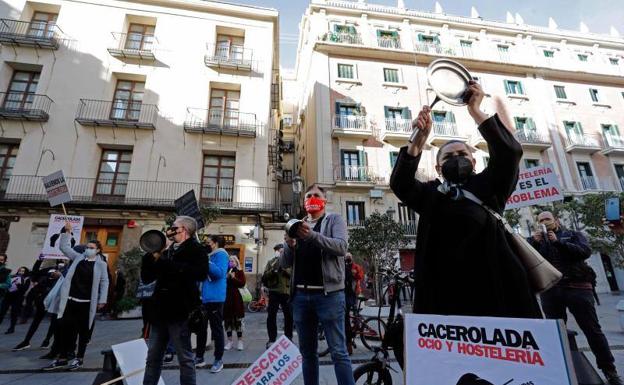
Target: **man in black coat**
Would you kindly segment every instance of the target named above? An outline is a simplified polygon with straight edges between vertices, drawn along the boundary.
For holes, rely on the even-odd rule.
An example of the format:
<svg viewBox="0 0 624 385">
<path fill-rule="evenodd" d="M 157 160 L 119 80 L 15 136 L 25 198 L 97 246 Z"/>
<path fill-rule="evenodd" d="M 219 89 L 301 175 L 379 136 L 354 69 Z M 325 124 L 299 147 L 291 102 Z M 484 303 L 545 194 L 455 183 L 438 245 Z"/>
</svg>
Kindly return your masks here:
<svg viewBox="0 0 624 385">
<path fill-rule="evenodd" d="M 451 141 L 441 146 L 437 154 L 436 170 L 444 179 L 444 184 L 437 180 L 422 182 L 414 178 L 432 127 L 431 109 L 425 105 L 414 124 L 420 129 L 414 141 L 401 149 L 391 176 L 390 187 L 401 201 L 420 215 L 416 244 L 414 312 L 430 314 L 541 318 L 541 314 L 534 294 L 531 290 L 525 269 L 509 245 L 502 225 L 480 205 L 465 197 L 464 191 L 471 193 L 496 212 L 502 213 L 507 199 L 515 188 L 522 151 L 521 147 L 497 115 L 489 117 L 479 108 L 485 94 L 478 83 L 471 82 L 466 96 L 468 111 L 489 147 L 490 159 L 488 166 L 478 174 L 474 172 L 475 161 L 469 147 L 463 142 Z"/>
<path fill-rule="evenodd" d="M 157 282 L 152 297 L 144 303 L 146 320 L 152 325 L 149 340 L 149 346 L 145 373 L 143 381 L 143 385 L 156 385 L 160 377 L 163 359 L 168 341 L 171 340 L 177 352 L 180 368 L 180 385 L 196 385 L 194 355 L 192 351 L 188 321 L 190 312 L 201 304 L 198 283 L 206 278 L 208 270 L 208 259 L 205 248 L 200 245 L 195 236 L 197 224 L 194 218 L 179 215 L 167 233 L 173 243 L 161 253 L 149 253 L 144 256 L 141 271 L 141 278 L 144 283 Z"/>
<path fill-rule="evenodd" d="M 614 359 L 607 340 L 601 329 L 595 307 L 593 288 L 593 282 L 595 278 L 595 271 L 585 262 L 591 255 L 591 250 L 585 237 L 582 233 L 565 229 L 561 225 L 559 219 L 548 211 L 542 211 L 537 218 L 540 226 L 544 226 L 544 230 L 536 230 L 528 240 L 549 262 L 563 274 L 563 278 L 554 287 L 540 295 L 543 311 L 547 318 L 567 320 L 567 309 L 571 312 L 586 337 L 591 349 L 595 356 L 598 368 L 602 370 L 606 377 L 609 385 L 622 385 L 623 383 L 616 370 Z"/>
</svg>

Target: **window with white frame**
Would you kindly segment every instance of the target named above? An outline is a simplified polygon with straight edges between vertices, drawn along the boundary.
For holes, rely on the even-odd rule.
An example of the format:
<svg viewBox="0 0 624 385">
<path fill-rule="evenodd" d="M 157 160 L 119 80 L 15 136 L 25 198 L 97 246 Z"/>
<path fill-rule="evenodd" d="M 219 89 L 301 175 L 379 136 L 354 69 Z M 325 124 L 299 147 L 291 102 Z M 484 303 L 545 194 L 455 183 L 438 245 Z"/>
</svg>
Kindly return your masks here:
<svg viewBox="0 0 624 385">
<path fill-rule="evenodd" d="M 400 83 L 400 73 L 398 69 L 389 68 L 385 68 L 383 69 L 384 75 L 384 82 L 391 83 Z"/>
</svg>

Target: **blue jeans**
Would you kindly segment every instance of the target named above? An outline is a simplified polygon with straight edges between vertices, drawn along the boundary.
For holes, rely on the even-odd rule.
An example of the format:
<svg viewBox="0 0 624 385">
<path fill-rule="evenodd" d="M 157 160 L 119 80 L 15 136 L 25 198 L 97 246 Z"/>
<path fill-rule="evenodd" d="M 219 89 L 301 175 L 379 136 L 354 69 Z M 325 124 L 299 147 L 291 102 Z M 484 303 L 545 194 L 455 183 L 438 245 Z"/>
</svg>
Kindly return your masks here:
<svg viewBox="0 0 624 385">
<path fill-rule="evenodd" d="M 337 381 L 337 385 L 354 385 L 351 362 L 347 352 L 344 326 L 345 306 L 345 293 L 341 291 L 328 294 L 296 291 L 292 302 L 294 319 L 299 339 L 299 345 L 303 360 L 302 370 L 305 385 L 319 385 L 318 340 L 318 327 L 319 321 L 324 329 L 326 339 L 329 347 Z"/>
<path fill-rule="evenodd" d="M 148 350 L 143 385 L 157 385 L 161 373 L 164 355 L 169 341 L 171 341 L 177 354 L 180 367 L 180 385 L 196 385 L 196 377 L 194 361 L 194 355 L 191 346 L 190 332 L 186 320 L 175 322 L 168 322 L 152 325 L 148 343 Z"/>
</svg>

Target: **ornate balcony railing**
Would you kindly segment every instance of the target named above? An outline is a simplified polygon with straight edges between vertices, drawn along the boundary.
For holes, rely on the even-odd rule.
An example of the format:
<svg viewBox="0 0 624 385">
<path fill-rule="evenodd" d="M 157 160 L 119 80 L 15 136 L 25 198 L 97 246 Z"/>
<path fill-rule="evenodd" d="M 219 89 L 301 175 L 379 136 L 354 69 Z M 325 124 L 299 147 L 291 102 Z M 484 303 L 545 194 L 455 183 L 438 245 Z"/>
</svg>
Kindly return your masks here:
<svg viewBox="0 0 624 385">
<path fill-rule="evenodd" d="M 421 43 L 415 43 L 415 49 L 417 52 L 433 54 L 444 55 L 455 55 L 455 50 L 451 47 L 443 46 L 437 43 Z"/>
<path fill-rule="evenodd" d="M 363 44 L 362 39 L 360 34 L 356 33 L 347 33 L 327 32 L 321 36 L 320 40 L 329 42 L 346 44 L 359 45 Z"/>
<path fill-rule="evenodd" d="M 228 135 L 248 136 L 255 137 L 259 128 L 261 127 L 261 122 L 256 118 L 256 114 L 250 113 L 244 113 L 237 110 L 210 109 L 188 108 L 186 120 L 184 123 L 184 127 L 187 132 L 194 132 L 217 133 Z"/>
<path fill-rule="evenodd" d="M 124 100 L 122 99 L 112 101 L 80 99 L 78 110 L 75 120 L 81 124 L 89 126 L 98 126 L 121 127 L 134 128 L 155 129 L 158 116 L 158 106 L 151 104 L 146 104 L 139 101 Z"/>
<path fill-rule="evenodd" d="M 246 48 L 242 45 L 233 45 L 207 44 L 207 52 L 204 59 L 206 66 L 211 67 L 240 69 L 250 71 L 252 68 L 254 57 L 254 49 Z"/>
<path fill-rule="evenodd" d="M 36 21 L 22 21 L 10 19 L 0 19 L 0 43 L 5 45 L 26 46 L 49 49 L 58 49 L 60 40 L 63 34 L 60 28 L 54 22 Z"/>
<path fill-rule="evenodd" d="M 605 143 L 608 148 L 620 148 L 624 149 L 624 138 L 617 136 L 609 135 L 605 135 Z"/>
<path fill-rule="evenodd" d="M 203 185 L 195 183 L 135 180 L 118 181 L 114 190 L 116 194 L 104 193 L 112 191 L 110 181 L 93 178 L 82 178 L 66 177 L 67 184 L 72 197 L 72 202 L 80 204 L 154 207 L 174 208 L 174 200 L 193 189 L 197 197 L 203 203 L 217 206 L 226 209 L 255 210 L 275 210 L 279 208 L 278 192 L 275 188 L 252 186 L 238 186 Z M 47 195 L 40 176 L 24 175 L 13 175 L 9 179 L 6 189 L 0 192 L 0 201 L 9 202 L 47 202 Z"/>
<path fill-rule="evenodd" d="M 157 40 L 155 36 L 151 34 L 131 33 L 122 33 L 112 32 L 113 42 L 112 46 L 108 48 L 108 52 L 115 57 L 148 60 L 155 60 L 154 48 L 157 43 Z"/>
<path fill-rule="evenodd" d="M 433 122 L 433 131 L 434 135 L 440 136 L 444 136 L 453 137 L 459 136 L 456 123 L 448 121 L 440 121 L 436 122 Z"/>
<path fill-rule="evenodd" d="M 365 131 L 368 130 L 366 119 L 366 115 L 339 115 L 334 116 L 334 128 L 338 129 L 359 130 Z"/>
<path fill-rule="evenodd" d="M 45 95 L 35 94 L 30 94 L 22 92 L 2 92 L 0 95 L 0 119 L 16 120 L 37 121 L 43 122 L 49 120 L 49 111 L 52 103 L 52 99 Z"/>
<path fill-rule="evenodd" d="M 399 39 L 395 38 L 387 38 L 379 37 L 378 36 L 377 41 L 378 46 L 384 48 L 401 49 L 401 44 Z"/>
<path fill-rule="evenodd" d="M 576 146 L 587 147 L 600 148 L 599 142 L 595 138 L 585 135 L 579 135 L 573 134 L 575 135 L 569 135 L 565 138 L 565 142 L 567 147 Z"/>
<path fill-rule="evenodd" d="M 580 187 L 582 191 L 594 190 L 598 190 L 598 185 L 597 181 L 594 176 L 585 176 L 580 178 L 579 180 L 580 184 L 579 188 Z"/>
<path fill-rule="evenodd" d="M 514 133 L 516 138 L 520 143 L 539 144 L 550 144 L 551 142 L 550 138 L 546 135 L 542 133 L 536 131 L 530 130 L 518 130 Z"/>
<path fill-rule="evenodd" d="M 414 220 L 407 220 L 409 221 L 404 221 L 400 222 L 400 224 L 403 228 L 406 236 L 415 236 L 417 235 L 418 221 Z"/>
<path fill-rule="evenodd" d="M 334 169 L 334 180 L 344 182 L 359 182 L 372 183 L 383 182 L 384 178 L 379 176 L 375 171 L 373 167 L 367 166 L 336 166 Z"/>
<path fill-rule="evenodd" d="M 412 122 L 408 119 L 400 119 L 386 118 L 385 123 L 386 131 L 390 132 L 399 133 L 411 134 L 413 130 L 412 129 Z"/>
</svg>

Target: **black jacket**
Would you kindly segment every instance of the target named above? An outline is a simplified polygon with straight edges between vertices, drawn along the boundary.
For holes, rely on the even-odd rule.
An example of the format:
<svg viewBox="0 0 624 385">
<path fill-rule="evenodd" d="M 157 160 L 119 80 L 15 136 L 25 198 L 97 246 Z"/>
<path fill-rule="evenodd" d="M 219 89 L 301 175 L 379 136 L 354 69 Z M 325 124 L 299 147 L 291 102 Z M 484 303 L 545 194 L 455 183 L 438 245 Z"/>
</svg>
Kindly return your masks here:
<svg viewBox="0 0 624 385">
<path fill-rule="evenodd" d="M 180 244 L 176 251 L 171 247 L 163 252 L 161 257 L 156 261 L 150 253 L 144 254 L 141 270 L 141 280 L 146 284 L 156 281 L 156 286 L 152 297 L 144 301 L 144 317 L 151 323 L 186 320 L 190 312 L 201 303 L 198 282 L 206 279 L 208 268 L 208 257 L 205 248 L 198 243 L 193 237 Z"/>
<path fill-rule="evenodd" d="M 414 179 L 421 156 L 411 157 L 404 146 L 400 152 L 391 176 L 390 185 L 397 197 L 405 204 L 419 214 L 415 261 L 415 277 L 414 312 L 430 314 L 542 318 L 535 296 L 531 291 L 525 269 L 510 247 L 503 226 L 479 205 L 467 199 L 453 200 L 447 195 L 438 191 L 439 181 L 422 182 Z M 490 159 L 488 166 L 480 173 L 472 175 L 464 185 L 465 189 L 473 193 L 492 209 L 501 213 L 516 184 L 522 151 L 521 146 L 496 115 L 481 124 L 478 129 L 489 145 Z"/>
<path fill-rule="evenodd" d="M 553 242 L 547 241 L 537 242 L 532 237 L 528 239 L 529 243 L 556 268 L 563 274 L 563 278 L 558 282 L 557 286 L 565 286 L 571 283 L 589 283 L 593 284 L 595 279 L 595 273 L 591 267 L 584 261 L 591 256 L 591 250 L 587 240 L 582 233 L 561 228 L 555 232 L 558 240 Z"/>
</svg>

